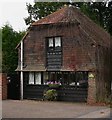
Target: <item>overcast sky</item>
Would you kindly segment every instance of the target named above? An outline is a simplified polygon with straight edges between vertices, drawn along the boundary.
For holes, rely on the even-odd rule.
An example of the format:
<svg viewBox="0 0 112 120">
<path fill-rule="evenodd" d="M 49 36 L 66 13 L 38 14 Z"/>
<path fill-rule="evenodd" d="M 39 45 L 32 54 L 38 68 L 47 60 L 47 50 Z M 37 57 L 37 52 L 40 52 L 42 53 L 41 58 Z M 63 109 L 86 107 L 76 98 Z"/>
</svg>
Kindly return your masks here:
<svg viewBox="0 0 112 120">
<path fill-rule="evenodd" d="M 26 7 L 26 3 L 30 3 L 33 4 L 34 2 L 34 0 L 0 0 L 0 27 L 7 23 L 8 23 L 12 26 L 15 31 L 21 31 L 26 29 L 28 27 L 25 25 L 24 18 L 28 16 L 27 10 Z"/>
</svg>

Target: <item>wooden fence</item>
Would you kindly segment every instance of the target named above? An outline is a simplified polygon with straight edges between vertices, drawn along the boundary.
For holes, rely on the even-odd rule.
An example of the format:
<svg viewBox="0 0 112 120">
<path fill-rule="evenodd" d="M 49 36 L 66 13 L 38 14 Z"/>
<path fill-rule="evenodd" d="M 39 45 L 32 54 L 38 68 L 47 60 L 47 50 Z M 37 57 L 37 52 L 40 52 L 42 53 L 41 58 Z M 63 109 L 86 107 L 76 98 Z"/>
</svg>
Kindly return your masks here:
<svg viewBox="0 0 112 120">
<path fill-rule="evenodd" d="M 61 101 L 66 101 L 81 102 L 86 102 L 87 100 L 87 92 L 88 94 L 87 90 L 88 91 L 87 87 L 83 87 L 67 86 L 62 86 L 57 89 L 58 95 L 58 100 Z M 46 85 L 27 85 L 26 87 L 25 85 L 24 92 L 24 99 L 33 99 L 42 100 L 43 98 L 43 93 L 45 89 L 48 89 L 48 86 Z"/>
</svg>

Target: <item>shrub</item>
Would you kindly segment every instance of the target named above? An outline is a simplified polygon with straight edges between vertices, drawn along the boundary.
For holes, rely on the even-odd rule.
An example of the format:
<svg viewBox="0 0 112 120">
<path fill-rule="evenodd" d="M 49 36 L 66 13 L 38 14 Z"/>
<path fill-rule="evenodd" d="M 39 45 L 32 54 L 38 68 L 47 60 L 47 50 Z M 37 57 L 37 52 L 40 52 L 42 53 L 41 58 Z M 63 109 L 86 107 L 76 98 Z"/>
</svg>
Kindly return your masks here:
<svg viewBox="0 0 112 120">
<path fill-rule="evenodd" d="M 48 84 L 49 88 L 53 88 L 56 89 L 54 88 L 59 88 L 60 85 L 58 84 L 49 84 L 49 86 Z"/>
<path fill-rule="evenodd" d="M 43 95 L 44 99 L 44 100 L 53 101 L 57 100 L 57 95 L 58 97 L 57 91 L 54 89 L 49 89 L 51 90 L 46 90 L 44 93 L 44 97 Z"/>
</svg>

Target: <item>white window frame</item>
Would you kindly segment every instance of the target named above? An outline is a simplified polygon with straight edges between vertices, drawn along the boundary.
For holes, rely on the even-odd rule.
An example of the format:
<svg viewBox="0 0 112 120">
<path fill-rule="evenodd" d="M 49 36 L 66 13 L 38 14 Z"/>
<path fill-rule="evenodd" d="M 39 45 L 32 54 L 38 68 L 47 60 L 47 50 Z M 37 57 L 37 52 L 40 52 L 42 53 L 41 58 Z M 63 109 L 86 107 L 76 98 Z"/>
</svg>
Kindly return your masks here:
<svg viewBox="0 0 112 120">
<path fill-rule="evenodd" d="M 41 85 L 41 72 L 29 72 L 29 79 L 28 84 L 31 85 Z"/>
</svg>

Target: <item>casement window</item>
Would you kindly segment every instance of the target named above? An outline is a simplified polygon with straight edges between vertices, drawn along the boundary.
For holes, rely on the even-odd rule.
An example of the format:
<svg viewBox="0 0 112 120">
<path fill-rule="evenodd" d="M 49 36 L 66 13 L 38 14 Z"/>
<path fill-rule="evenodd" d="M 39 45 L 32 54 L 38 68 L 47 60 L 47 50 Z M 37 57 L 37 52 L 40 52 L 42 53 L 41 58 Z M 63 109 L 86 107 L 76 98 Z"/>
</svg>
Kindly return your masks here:
<svg viewBox="0 0 112 120">
<path fill-rule="evenodd" d="M 35 84 L 41 84 L 41 73 L 36 73 L 35 76 Z"/>
<path fill-rule="evenodd" d="M 63 85 L 78 86 L 86 86 L 87 88 L 88 82 L 88 72 L 86 71 L 82 71 L 78 72 L 46 72 L 42 75 L 45 75 L 43 76 L 44 80 L 44 84 L 48 84 L 46 83 L 50 81 L 54 82 L 57 81 L 55 82 L 60 82 L 62 86 Z"/>
<path fill-rule="evenodd" d="M 29 84 L 34 84 L 34 72 L 29 72 Z"/>
<path fill-rule="evenodd" d="M 37 72 L 29 72 L 29 80 L 28 84 L 32 84 L 33 85 L 37 84 L 41 84 L 41 73 Z"/>
<path fill-rule="evenodd" d="M 61 43 L 61 37 L 49 37 L 51 38 L 47 38 L 47 47 L 48 51 L 60 51 L 61 49 L 62 44 Z"/>
</svg>

